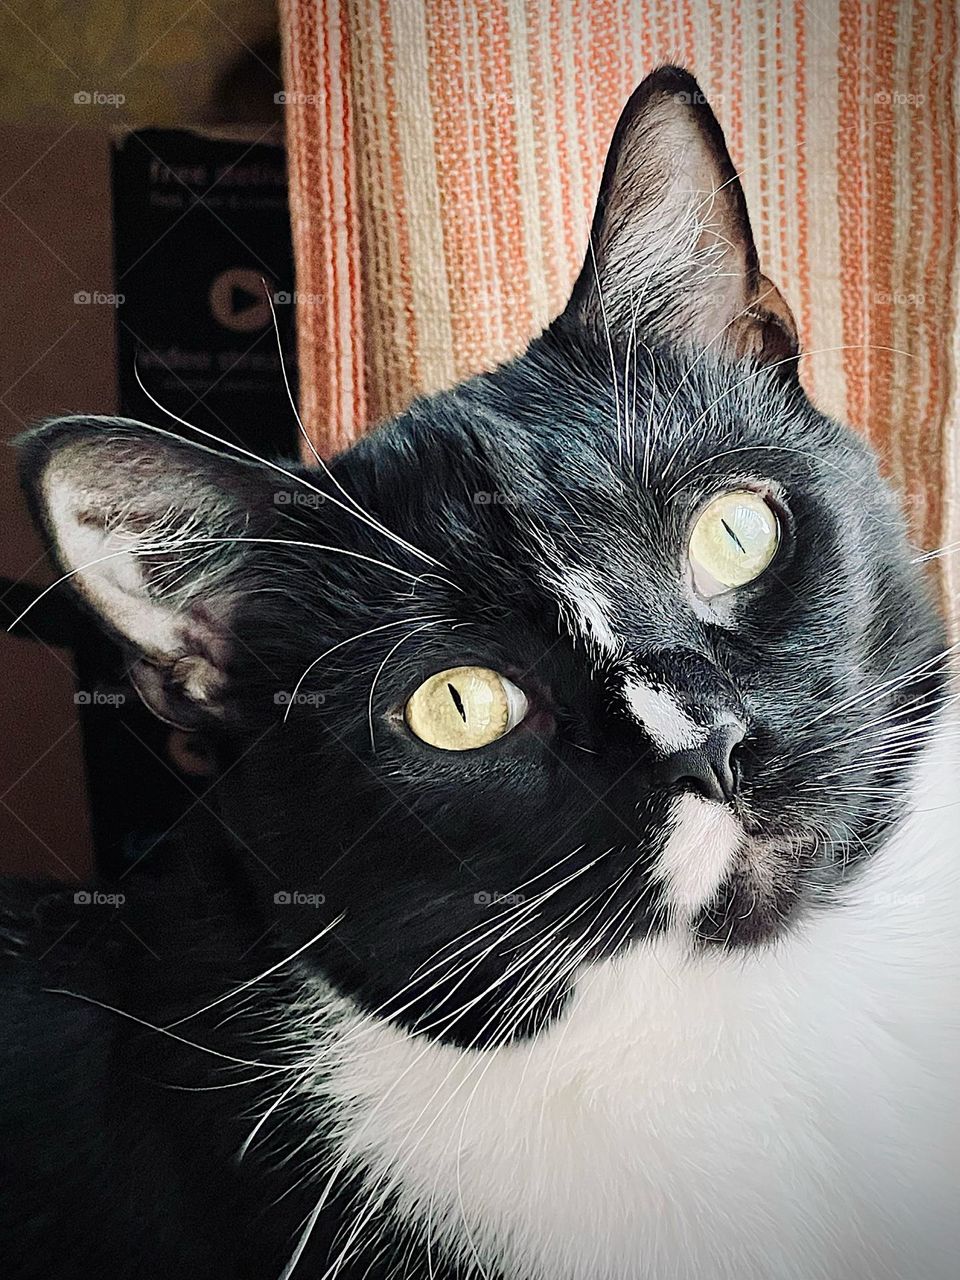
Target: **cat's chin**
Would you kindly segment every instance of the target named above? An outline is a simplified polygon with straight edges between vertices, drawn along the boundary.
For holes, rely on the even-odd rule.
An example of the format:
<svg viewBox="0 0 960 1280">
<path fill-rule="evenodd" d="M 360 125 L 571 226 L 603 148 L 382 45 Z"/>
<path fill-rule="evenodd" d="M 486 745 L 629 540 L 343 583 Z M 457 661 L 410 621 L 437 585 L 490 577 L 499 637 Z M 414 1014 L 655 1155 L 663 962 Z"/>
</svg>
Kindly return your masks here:
<svg viewBox="0 0 960 1280">
<path fill-rule="evenodd" d="M 806 897 L 805 889 L 816 858 L 817 843 L 814 837 L 772 837 L 746 830 L 738 845 L 731 869 L 715 895 L 690 922 L 697 941 L 709 946 L 741 947 L 768 944 L 775 941 L 796 922 Z"/>
<path fill-rule="evenodd" d="M 686 793 L 674 798 L 669 817 L 670 833 L 657 862 L 656 874 L 664 885 L 664 896 L 674 923 L 683 922 L 701 942 L 734 946 L 771 942 L 796 916 L 805 870 L 810 865 L 816 843 L 811 839 L 771 834 L 756 817 L 736 808 Z"/>
</svg>

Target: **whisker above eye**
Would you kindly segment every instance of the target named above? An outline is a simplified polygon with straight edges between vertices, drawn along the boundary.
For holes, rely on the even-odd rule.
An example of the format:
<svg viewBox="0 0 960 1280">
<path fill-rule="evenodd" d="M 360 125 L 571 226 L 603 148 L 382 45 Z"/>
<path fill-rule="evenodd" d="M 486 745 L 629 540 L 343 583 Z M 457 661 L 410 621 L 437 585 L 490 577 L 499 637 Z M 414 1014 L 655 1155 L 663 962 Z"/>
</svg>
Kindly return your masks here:
<svg viewBox="0 0 960 1280">
<path fill-rule="evenodd" d="M 328 466 L 316 455 L 325 473 L 340 490 L 351 505 L 320 489 L 301 476 L 278 463 L 263 457 L 244 447 L 188 422 L 165 407 L 145 386 L 135 361 L 134 366 L 135 378 L 144 394 L 165 415 L 191 431 L 256 462 L 301 485 L 370 527 L 412 554 L 437 568 L 445 568 L 442 564 L 389 529 L 364 510 L 331 473 Z M 142 423 L 142 428 L 197 448 L 205 448 L 190 440 L 146 423 Z M 297 415 L 298 423 L 306 435 L 305 430 Z M 284 368 L 284 378 L 286 382 L 286 372 Z"/>
<path fill-rule="evenodd" d="M 183 545 L 240 544 L 285 546 L 318 551 L 344 556 L 374 565 L 401 576 L 417 584 L 429 578 L 433 578 L 458 591 L 462 590 L 456 584 L 441 575 L 429 573 L 416 574 L 385 561 L 346 548 L 294 539 L 254 537 L 243 535 L 215 537 L 196 537 L 192 536 L 182 542 L 176 542 L 171 549 L 165 546 L 146 550 L 134 549 L 132 554 L 143 555 L 162 555 Z"/>
<path fill-rule="evenodd" d="M 134 537 L 130 537 L 130 545 L 94 558 L 74 567 L 44 588 L 8 626 L 10 632 L 55 588 L 87 570 L 123 556 L 133 555 L 143 558 L 169 555 L 187 546 L 201 546 L 242 544 L 284 546 L 319 551 L 343 556 L 374 565 L 412 581 L 414 586 L 431 577 L 458 591 L 463 590 L 448 579 L 436 574 L 415 574 L 384 561 L 345 548 L 293 539 L 252 537 L 244 535 L 211 537 L 191 535 L 185 539 L 178 539 L 157 545 L 150 544 L 144 545 Z"/>
<path fill-rule="evenodd" d="M 448 618 L 435 619 L 421 624 L 402 637 L 387 653 L 374 675 L 370 688 L 368 699 L 368 722 L 371 748 L 375 753 L 376 749 L 374 726 L 373 703 L 376 686 L 383 671 L 388 661 L 399 648 L 416 634 L 432 627 L 456 621 L 456 618 Z"/>
<path fill-rule="evenodd" d="M 441 562 L 428 555 L 413 544 L 397 535 L 380 521 L 371 515 L 343 485 L 317 450 L 302 421 L 292 390 L 285 361 L 275 304 L 266 281 L 262 280 L 270 310 L 282 376 L 288 401 L 300 434 L 310 450 L 319 467 L 330 482 L 336 486 L 358 517 L 412 553 L 439 568 L 445 567 Z"/>
<path fill-rule="evenodd" d="M 292 708 L 296 703 L 298 694 L 302 685 L 313 669 L 322 661 L 331 654 L 347 645 L 371 635 L 393 627 L 409 623 L 411 619 L 404 618 L 391 621 L 364 631 L 340 641 L 327 649 L 311 662 L 303 672 L 296 683 L 293 690 L 283 718 L 285 723 Z M 428 615 L 427 619 L 420 619 L 420 621 L 440 621 L 440 615 Z"/>
<path fill-rule="evenodd" d="M 749 313 L 768 295 L 775 291 L 772 285 L 761 297 L 752 299 L 722 326 L 697 354 L 677 383 L 661 413 L 661 423 L 658 429 L 658 435 L 666 421 L 667 415 L 686 383 L 699 365 L 710 353 L 712 348 L 741 318 Z M 683 444 L 694 435 L 700 420 L 699 418 L 686 431 L 661 473 L 662 477 L 668 474 Z"/>
<path fill-rule="evenodd" d="M 614 350 L 601 281 L 592 232 L 588 235 L 588 248 L 594 275 L 602 321 L 610 363 L 616 414 L 618 451 L 620 462 L 623 462 L 623 427 L 620 406 L 619 388 Z"/>
<path fill-rule="evenodd" d="M 785 357 L 769 364 L 734 382 L 709 403 L 688 429 L 685 438 L 690 438 L 716 406 L 739 388 L 767 375 L 774 369 L 798 361 L 802 358 L 848 350 L 878 350 L 900 355 L 910 358 L 916 358 L 916 353 L 879 344 L 857 343 L 809 350 Z M 662 479 L 668 474 L 676 460 L 683 442 L 681 441 L 660 473 Z"/>
</svg>

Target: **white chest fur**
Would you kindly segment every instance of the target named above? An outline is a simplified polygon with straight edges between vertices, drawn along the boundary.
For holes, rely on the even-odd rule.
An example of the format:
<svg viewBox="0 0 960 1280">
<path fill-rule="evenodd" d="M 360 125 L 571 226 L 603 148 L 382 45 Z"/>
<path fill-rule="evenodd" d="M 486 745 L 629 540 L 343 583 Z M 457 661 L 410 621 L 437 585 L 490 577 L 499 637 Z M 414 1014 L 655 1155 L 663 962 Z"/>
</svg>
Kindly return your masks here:
<svg viewBox="0 0 960 1280">
<path fill-rule="evenodd" d="M 320 1083 L 324 1112 L 338 1115 L 343 1152 L 366 1167 L 368 1204 L 395 1193 L 399 1212 L 422 1226 L 425 1249 L 471 1262 L 477 1277 L 499 1270 L 514 1280 L 891 1280 L 953 1277 L 960 1235 L 956 1203 L 960 1160 L 960 813 L 953 749 L 942 743 L 924 762 L 913 816 L 859 883 L 846 908 L 821 916 L 777 948 L 749 955 L 693 957 L 677 937 L 584 971 L 564 1019 L 533 1043 L 487 1053 L 464 1052 L 411 1037 L 394 1027 L 345 1016 Z"/>
</svg>

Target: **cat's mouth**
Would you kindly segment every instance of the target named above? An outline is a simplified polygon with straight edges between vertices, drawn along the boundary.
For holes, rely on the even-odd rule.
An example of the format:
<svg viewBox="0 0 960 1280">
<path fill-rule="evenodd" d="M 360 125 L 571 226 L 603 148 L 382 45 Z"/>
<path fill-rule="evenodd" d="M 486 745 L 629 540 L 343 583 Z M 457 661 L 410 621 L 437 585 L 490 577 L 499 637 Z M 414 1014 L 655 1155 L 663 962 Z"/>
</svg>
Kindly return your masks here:
<svg viewBox="0 0 960 1280">
<path fill-rule="evenodd" d="M 683 923 L 701 941 L 733 945 L 772 941 L 796 917 L 806 876 L 817 859 L 817 841 L 813 834 L 773 832 L 755 814 L 741 806 L 721 805 L 690 794 L 675 797 L 670 810 L 670 830 L 654 872 L 662 882 L 664 898 L 674 920 Z"/>
<path fill-rule="evenodd" d="M 802 905 L 809 872 L 817 862 L 818 842 L 813 835 L 770 836 L 745 831 L 728 871 L 710 902 L 705 904 L 691 923 L 697 939 L 708 944 L 742 946 L 772 942 L 794 922 Z"/>
</svg>

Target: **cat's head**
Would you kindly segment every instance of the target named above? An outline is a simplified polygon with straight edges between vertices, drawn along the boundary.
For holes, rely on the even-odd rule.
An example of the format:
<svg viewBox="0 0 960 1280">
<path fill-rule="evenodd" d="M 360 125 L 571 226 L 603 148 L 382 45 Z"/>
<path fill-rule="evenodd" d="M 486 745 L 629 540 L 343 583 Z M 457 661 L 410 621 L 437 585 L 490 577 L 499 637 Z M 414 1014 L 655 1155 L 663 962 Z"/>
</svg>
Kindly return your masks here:
<svg viewBox="0 0 960 1280">
<path fill-rule="evenodd" d="M 432 1033 L 480 1043 L 532 1027 L 558 1005 L 577 966 L 667 929 L 684 931 L 694 945 L 760 946 L 829 904 L 902 814 L 913 762 L 933 721 L 943 678 L 941 629 L 895 502 L 864 442 L 813 408 L 797 382 L 797 331 L 784 300 L 760 272 L 743 196 L 718 124 L 690 76 L 666 67 L 643 82 L 624 111 L 608 157 L 587 259 L 564 314 L 514 362 L 411 407 L 323 470 L 270 464 L 125 421 L 69 418 L 36 431 L 25 444 L 25 473 L 37 516 L 69 581 L 130 653 L 132 680 L 163 717 L 210 732 L 221 746 L 220 810 L 263 893 L 264 908 L 296 945 L 337 916 L 335 929 L 304 954 L 349 995 Z"/>
</svg>

